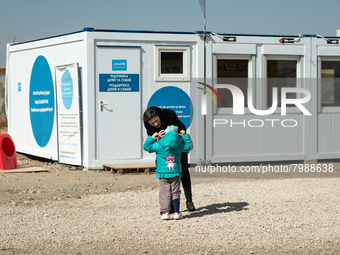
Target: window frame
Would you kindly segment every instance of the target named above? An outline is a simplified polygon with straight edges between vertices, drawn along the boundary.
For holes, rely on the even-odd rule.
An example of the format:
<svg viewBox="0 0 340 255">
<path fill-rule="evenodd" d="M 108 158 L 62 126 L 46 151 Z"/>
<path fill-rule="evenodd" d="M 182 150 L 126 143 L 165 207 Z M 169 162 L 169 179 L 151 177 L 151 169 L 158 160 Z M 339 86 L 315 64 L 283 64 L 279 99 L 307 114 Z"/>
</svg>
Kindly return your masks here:
<svg viewBox="0 0 340 255">
<path fill-rule="evenodd" d="M 301 55 L 280 55 L 264 54 L 262 58 L 263 64 L 262 69 L 263 85 L 262 96 L 261 94 L 262 102 L 262 110 L 266 110 L 270 108 L 267 107 L 267 62 L 269 60 L 295 60 L 297 61 L 296 72 L 296 88 L 303 88 L 302 80 L 303 74 L 303 67 L 304 57 Z M 294 106 L 296 107 L 286 107 L 286 114 L 302 114 L 301 110 L 298 107 Z M 281 107 L 277 107 L 275 111 L 271 114 L 281 114 Z M 301 98 L 301 93 L 299 93 L 298 95 L 297 93 L 297 98 Z"/>
<path fill-rule="evenodd" d="M 322 107 L 321 96 L 321 75 L 322 65 L 322 61 L 339 61 L 340 63 L 340 56 L 318 56 L 318 68 L 317 66 L 318 74 L 318 86 L 317 90 L 318 96 L 318 113 L 340 113 L 340 106 L 336 106 L 332 107 L 333 106 Z"/>
<path fill-rule="evenodd" d="M 154 62 L 155 69 L 154 67 L 155 73 L 155 81 L 190 81 L 191 75 L 191 46 L 176 46 L 156 45 L 155 48 L 155 64 Z M 183 53 L 183 73 L 161 73 L 161 53 L 163 52 L 171 52 L 175 53 L 179 52 Z"/>
<path fill-rule="evenodd" d="M 217 64 L 218 60 L 222 59 L 233 60 L 248 60 L 248 86 L 247 88 L 252 85 L 252 98 L 255 109 L 256 107 L 256 91 L 255 87 L 256 63 L 256 56 L 251 54 L 214 54 L 213 57 L 213 86 L 216 90 L 220 88 L 226 88 L 222 86 L 227 84 L 217 84 Z M 213 105 L 213 114 L 216 115 L 232 115 L 233 113 L 233 109 L 232 107 L 228 107 L 218 108 L 217 106 Z M 249 114 L 252 114 L 248 107 L 244 107 L 244 113 L 245 115 Z M 215 94 L 214 97 L 216 98 Z"/>
</svg>

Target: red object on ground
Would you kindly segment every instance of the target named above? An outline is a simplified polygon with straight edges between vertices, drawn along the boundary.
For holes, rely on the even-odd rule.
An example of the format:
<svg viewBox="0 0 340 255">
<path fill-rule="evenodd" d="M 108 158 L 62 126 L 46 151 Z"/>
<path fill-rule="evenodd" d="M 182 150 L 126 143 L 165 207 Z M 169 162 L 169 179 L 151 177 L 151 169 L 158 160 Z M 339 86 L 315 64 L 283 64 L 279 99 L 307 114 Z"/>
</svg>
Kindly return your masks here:
<svg viewBox="0 0 340 255">
<path fill-rule="evenodd" d="M 10 136 L 5 134 L 0 134 L 0 169 L 4 170 L 9 169 L 13 169 L 17 168 L 17 157 L 14 143 Z"/>
</svg>

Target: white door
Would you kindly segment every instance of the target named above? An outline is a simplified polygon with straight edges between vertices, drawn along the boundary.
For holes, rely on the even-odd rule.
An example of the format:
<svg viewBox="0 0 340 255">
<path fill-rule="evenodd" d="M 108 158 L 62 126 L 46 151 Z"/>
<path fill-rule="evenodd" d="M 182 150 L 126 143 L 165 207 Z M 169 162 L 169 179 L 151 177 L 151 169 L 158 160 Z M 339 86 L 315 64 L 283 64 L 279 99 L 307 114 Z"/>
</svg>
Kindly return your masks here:
<svg viewBox="0 0 340 255">
<path fill-rule="evenodd" d="M 97 56 L 96 70 L 97 113 L 97 158 L 101 160 L 141 158 L 141 111 L 140 88 L 140 58 L 141 52 L 139 47 L 124 47 L 102 46 L 97 46 L 96 52 Z"/>
</svg>

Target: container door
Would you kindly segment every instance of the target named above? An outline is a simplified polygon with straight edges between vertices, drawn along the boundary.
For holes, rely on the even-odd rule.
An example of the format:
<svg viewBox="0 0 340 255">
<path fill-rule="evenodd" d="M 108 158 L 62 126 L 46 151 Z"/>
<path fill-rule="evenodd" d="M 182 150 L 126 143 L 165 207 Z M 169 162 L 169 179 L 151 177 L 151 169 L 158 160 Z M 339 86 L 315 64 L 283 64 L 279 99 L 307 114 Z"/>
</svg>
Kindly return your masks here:
<svg viewBox="0 0 340 255">
<path fill-rule="evenodd" d="M 319 159 L 334 158 L 339 158 L 340 146 L 339 140 L 340 134 L 338 129 L 340 122 L 340 48 L 340 44 L 331 44 L 323 39 L 319 38 L 315 42 L 318 62 L 317 68 L 318 76 L 318 120 L 317 124 L 318 130 L 317 151 Z"/>
<path fill-rule="evenodd" d="M 139 47 L 126 47 L 97 46 L 96 53 L 97 53 L 96 74 L 97 84 L 96 88 L 97 92 L 97 159 L 106 161 L 116 159 L 124 159 L 141 158 L 141 117 L 140 82 L 140 56 L 141 52 Z"/>
</svg>

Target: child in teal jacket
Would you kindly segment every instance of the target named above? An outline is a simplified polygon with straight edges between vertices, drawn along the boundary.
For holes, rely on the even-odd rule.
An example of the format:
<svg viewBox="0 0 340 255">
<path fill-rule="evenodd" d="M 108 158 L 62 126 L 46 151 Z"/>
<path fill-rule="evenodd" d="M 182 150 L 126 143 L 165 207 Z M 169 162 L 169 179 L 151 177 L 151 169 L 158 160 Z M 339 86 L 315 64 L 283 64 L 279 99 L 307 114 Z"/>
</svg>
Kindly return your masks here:
<svg viewBox="0 0 340 255">
<path fill-rule="evenodd" d="M 170 219 L 171 199 L 175 210 L 174 219 L 180 219 L 184 217 L 179 213 L 180 195 L 180 178 L 182 177 L 180 157 L 182 152 L 188 153 L 193 147 L 189 134 L 186 134 L 181 137 L 178 133 L 178 126 L 169 126 L 165 131 L 165 136 L 157 142 L 157 132 L 152 136 L 148 136 L 144 144 L 144 150 L 150 153 L 156 152 L 156 172 L 157 176 L 160 180 L 160 189 L 159 196 L 160 208 L 164 213 L 161 218 L 162 219 L 166 220 Z"/>
</svg>

